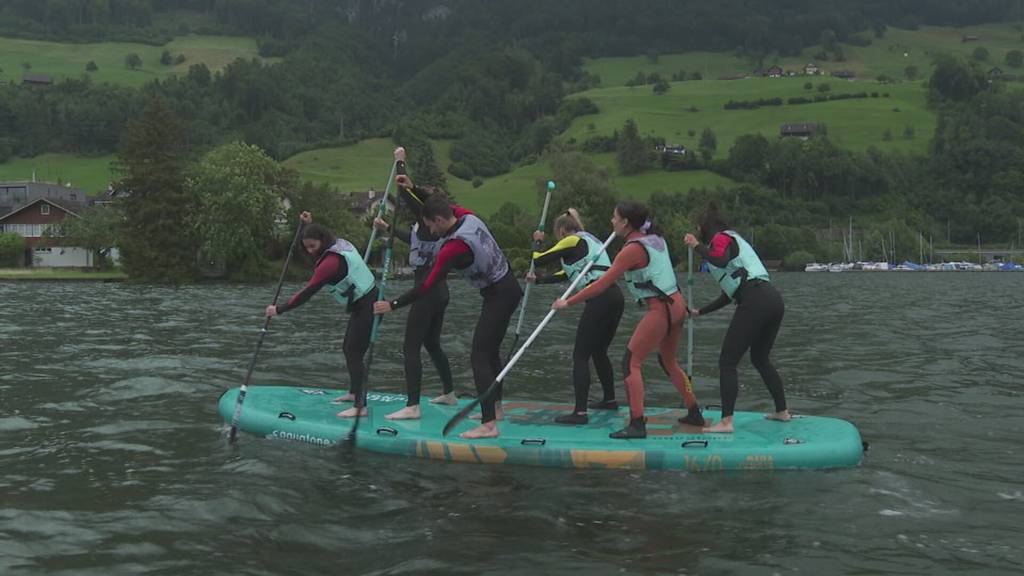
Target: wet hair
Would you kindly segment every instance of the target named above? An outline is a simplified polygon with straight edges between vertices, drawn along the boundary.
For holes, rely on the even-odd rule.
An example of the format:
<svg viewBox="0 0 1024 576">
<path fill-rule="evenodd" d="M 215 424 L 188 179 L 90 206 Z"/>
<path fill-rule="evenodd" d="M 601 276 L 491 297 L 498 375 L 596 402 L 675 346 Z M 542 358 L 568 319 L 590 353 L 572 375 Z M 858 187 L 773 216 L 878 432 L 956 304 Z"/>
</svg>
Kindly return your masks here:
<svg viewBox="0 0 1024 576">
<path fill-rule="evenodd" d="M 718 203 L 712 200 L 708 202 L 704 210 L 698 217 L 696 222 L 698 227 L 698 239 L 705 244 L 709 244 L 714 235 L 722 231 L 731 228 L 722 215 Z"/>
<path fill-rule="evenodd" d="M 619 215 L 628 222 L 633 229 L 644 234 L 662 235 L 659 227 L 652 222 L 652 218 L 649 210 L 644 204 L 634 201 L 621 201 L 616 206 L 615 210 Z"/>
<path fill-rule="evenodd" d="M 421 188 L 422 191 L 425 192 L 427 198 L 435 197 L 439 197 L 445 199 L 446 201 L 450 199 L 447 193 L 443 188 L 435 186 L 426 186 Z"/>
<path fill-rule="evenodd" d="M 325 250 L 336 243 L 337 239 L 333 232 L 320 224 L 312 223 L 305 226 L 303 234 L 303 239 L 318 240 L 321 244 L 321 252 Z M 320 256 L 318 254 L 314 256 Z"/>
<path fill-rule="evenodd" d="M 559 215 L 555 220 L 553 226 L 555 231 L 563 230 L 570 234 L 583 231 L 585 230 L 582 220 L 579 215 L 578 211 L 574 208 L 568 208 L 565 212 Z"/>
<path fill-rule="evenodd" d="M 422 216 L 425 219 L 446 218 L 453 218 L 454 214 L 446 196 L 441 194 L 431 194 L 425 202 L 422 211 Z"/>
</svg>

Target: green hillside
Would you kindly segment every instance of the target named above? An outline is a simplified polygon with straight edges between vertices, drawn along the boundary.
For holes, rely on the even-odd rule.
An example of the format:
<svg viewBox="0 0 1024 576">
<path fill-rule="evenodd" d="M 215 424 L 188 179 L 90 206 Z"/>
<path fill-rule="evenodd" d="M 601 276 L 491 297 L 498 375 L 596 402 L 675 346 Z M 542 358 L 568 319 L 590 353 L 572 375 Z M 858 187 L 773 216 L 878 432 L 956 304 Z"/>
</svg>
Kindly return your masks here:
<svg viewBox="0 0 1024 576">
<path fill-rule="evenodd" d="M 0 37 L 0 79 L 18 81 L 23 74 L 49 75 L 57 79 L 68 77 L 76 78 L 86 74 L 86 63 L 94 60 L 99 70 L 88 74 L 95 81 L 137 87 L 151 80 L 185 72 L 191 64 L 204 63 L 212 70 L 221 69 L 237 58 L 259 58 L 256 42 L 253 38 L 191 35 L 177 38 L 161 47 L 139 44 L 112 42 L 81 44 L 70 44 Z M 182 53 L 186 59 L 181 65 L 164 66 L 160 62 L 161 54 L 166 48 L 174 57 Z M 125 57 L 132 53 L 138 54 L 144 62 L 140 68 L 132 70 L 125 66 Z M 22 66 L 26 63 L 32 64 L 28 71 Z"/>
<path fill-rule="evenodd" d="M 642 134 L 664 137 L 668 143 L 696 148 L 702 130 L 709 126 L 717 135 L 719 156 L 724 154 L 738 135 L 757 132 L 769 137 L 777 137 L 781 123 L 817 122 L 826 123 L 829 138 L 842 147 L 864 149 L 872 145 L 884 150 L 900 150 L 924 153 L 935 124 L 935 116 L 926 109 L 925 92 L 919 83 L 881 85 L 873 81 L 850 81 L 824 77 L 774 78 L 758 78 L 726 81 L 722 80 L 675 82 L 666 94 L 656 96 L 650 86 L 601 88 L 583 92 L 578 96 L 590 98 L 601 111 L 598 115 L 578 118 L 563 136 L 581 141 L 599 135 L 607 135 L 621 128 L 627 119 L 635 119 Z M 753 110 L 726 110 L 722 106 L 729 101 L 752 100 L 767 98 L 813 97 L 819 94 L 817 85 L 827 83 L 833 94 L 868 92 L 879 92 L 879 98 L 855 99 L 797 105 L 768 106 Z M 902 138 L 906 126 L 912 127 L 916 136 L 912 139 Z M 894 139 L 885 142 L 882 135 L 888 128 Z M 807 91 L 802 87 L 809 80 L 816 88 Z"/>
<path fill-rule="evenodd" d="M 882 73 L 900 81 L 905 78 L 904 69 L 909 66 L 916 66 L 922 75 L 926 74 L 933 54 L 941 52 L 968 58 L 978 46 L 985 47 L 990 53 L 989 59 L 982 65 L 996 65 L 1006 69 L 1004 62 L 1006 52 L 1012 49 L 1024 49 L 1024 40 L 1012 24 L 992 24 L 961 28 L 939 27 L 922 27 L 917 30 L 888 29 L 883 38 L 872 38 L 871 46 L 861 47 L 843 44 L 843 49 L 846 60 L 842 62 L 815 61 L 814 55 L 820 51 L 820 47 L 807 48 L 800 56 L 782 58 L 767 56 L 764 62 L 765 67 L 777 64 L 788 70 L 798 70 L 812 60 L 821 67 L 826 75 L 835 70 L 852 70 L 863 78 L 873 79 Z M 740 73 L 749 73 L 756 67 L 749 60 L 737 57 L 731 53 L 690 52 L 685 54 L 661 54 L 655 63 L 643 56 L 591 59 L 586 61 L 585 70 L 601 77 L 602 87 L 623 86 L 640 71 L 646 74 L 657 72 L 667 79 L 683 70 L 689 75 L 697 71 L 708 80 Z M 963 36 L 977 36 L 977 41 L 962 42 Z"/>
<path fill-rule="evenodd" d="M 328 183 L 351 193 L 371 189 L 382 190 L 389 173 L 391 154 L 395 144 L 389 139 L 368 139 L 350 147 L 321 149 L 301 153 L 286 160 L 285 165 L 298 171 L 304 179 Z M 537 188 L 551 177 L 544 164 L 532 164 L 520 167 L 506 174 L 484 180 L 484 185 L 474 189 L 471 183 L 447 174 L 448 188 L 456 197 L 459 203 L 482 214 L 491 214 L 507 201 L 531 209 L 538 207 Z M 708 171 L 670 172 L 652 170 L 639 175 L 615 177 L 615 183 L 624 197 L 643 199 L 658 191 L 685 191 L 695 187 L 711 187 L 730 184 L 730 180 Z M 441 168 L 448 166 L 450 142 L 437 140 L 434 144 L 436 157 Z M 616 174 L 614 154 L 593 155 L 595 162 Z"/>
</svg>

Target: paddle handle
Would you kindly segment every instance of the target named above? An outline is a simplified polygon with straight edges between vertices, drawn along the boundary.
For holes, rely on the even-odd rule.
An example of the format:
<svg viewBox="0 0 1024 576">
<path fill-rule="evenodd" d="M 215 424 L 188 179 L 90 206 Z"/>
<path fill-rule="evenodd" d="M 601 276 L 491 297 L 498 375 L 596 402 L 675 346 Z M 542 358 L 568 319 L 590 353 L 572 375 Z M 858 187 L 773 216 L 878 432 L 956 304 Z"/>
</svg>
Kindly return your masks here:
<svg viewBox="0 0 1024 576">
<path fill-rule="evenodd" d="M 686 369 L 687 374 L 692 377 L 693 371 L 693 349 L 694 343 L 693 339 L 694 331 L 694 325 L 693 318 L 689 318 L 687 324 L 687 346 Z M 694 247 L 688 247 L 688 255 L 687 290 L 687 305 L 692 306 L 693 291 L 694 277 L 693 279 L 694 257 Z"/>
<path fill-rule="evenodd" d="M 555 188 L 555 182 L 549 181 L 547 185 L 547 189 L 541 215 L 540 221 L 536 230 L 542 232 L 545 230 L 546 215 L 548 211 L 552 192 Z M 532 284 L 528 282 L 520 308 L 520 312 L 515 331 L 515 338 L 517 342 L 523 325 L 529 296 Z M 534 240 L 533 245 L 533 252 L 539 251 L 542 245 L 539 240 Z M 533 273 L 535 269 L 535 262 L 531 253 L 530 259 L 529 272 Z M 513 348 L 516 346 L 514 342 Z"/>
<path fill-rule="evenodd" d="M 249 364 L 246 375 L 240 388 L 231 422 L 229 437 L 229 442 L 233 443 L 237 437 L 237 429 L 247 391 L 258 356 L 260 350 L 271 321 L 271 317 L 267 316 L 261 329 L 254 353 Z M 276 306 L 280 296 L 288 267 L 297 242 L 305 224 L 301 220 L 290 245 L 272 301 L 272 305 Z"/>
<path fill-rule="evenodd" d="M 395 179 L 398 166 L 398 161 L 394 161 L 385 189 L 385 193 L 383 198 L 378 206 L 377 217 L 382 218 L 386 210 L 386 207 L 392 185 Z M 368 262 L 372 247 L 377 235 L 377 229 L 371 226 L 371 234 L 363 255 L 364 262 Z"/>
</svg>

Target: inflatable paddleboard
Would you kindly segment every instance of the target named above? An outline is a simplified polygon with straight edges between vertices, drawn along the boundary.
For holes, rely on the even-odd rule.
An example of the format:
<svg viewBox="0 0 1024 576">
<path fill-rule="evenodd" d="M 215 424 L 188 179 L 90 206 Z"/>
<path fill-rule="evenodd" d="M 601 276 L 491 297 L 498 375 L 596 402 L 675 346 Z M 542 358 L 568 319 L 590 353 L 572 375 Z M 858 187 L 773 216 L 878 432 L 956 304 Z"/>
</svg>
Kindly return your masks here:
<svg viewBox="0 0 1024 576">
<path fill-rule="evenodd" d="M 574 468 L 606 468 L 701 471 L 841 468 L 859 465 L 865 451 L 858 429 L 846 420 L 815 416 L 795 417 L 789 422 L 768 421 L 761 413 L 735 412 L 735 434 L 704 433 L 698 428 L 678 423 L 677 419 L 686 413 L 680 409 L 647 408 L 647 439 L 612 440 L 607 435 L 627 424 L 628 408 L 622 407 L 617 411 L 591 410 L 588 425 L 572 426 L 553 423 L 554 418 L 573 409 L 569 404 L 505 399 L 505 420 L 499 423 L 500 438 L 462 441 L 457 435 L 479 423 L 466 419 L 448 437 L 440 435 L 445 423 L 460 407 L 430 404 L 426 396 L 421 401 L 421 420 L 390 421 L 384 416 L 405 406 L 405 395 L 374 393 L 368 395 L 369 416 L 360 419 L 356 448 L 383 453 L 447 461 Z M 332 404 L 331 400 L 345 392 L 340 390 L 278 386 L 255 386 L 248 389 L 238 429 L 260 437 L 326 446 L 342 443 L 352 427 L 352 419 L 336 418 L 336 413 L 352 404 Z M 225 391 L 219 401 L 219 412 L 226 424 L 231 422 L 239 389 Z M 720 412 L 708 409 L 703 412 L 708 423 L 719 420 Z M 471 400 L 459 400 L 462 407 Z"/>
</svg>

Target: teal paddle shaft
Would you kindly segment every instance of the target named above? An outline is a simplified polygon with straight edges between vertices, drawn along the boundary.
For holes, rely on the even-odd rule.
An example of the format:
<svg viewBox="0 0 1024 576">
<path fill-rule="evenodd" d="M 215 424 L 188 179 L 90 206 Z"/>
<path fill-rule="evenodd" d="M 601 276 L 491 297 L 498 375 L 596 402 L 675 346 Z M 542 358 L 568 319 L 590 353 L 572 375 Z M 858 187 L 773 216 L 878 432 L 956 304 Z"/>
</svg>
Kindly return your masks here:
<svg viewBox="0 0 1024 576">
<path fill-rule="evenodd" d="M 692 317 L 688 319 L 687 328 L 687 347 L 686 370 L 687 374 L 692 378 L 693 372 L 693 347 L 694 323 Z M 688 247 L 688 259 L 687 288 L 687 305 L 692 307 L 693 300 L 693 290 L 694 280 L 693 276 L 694 258 L 694 251 L 693 247 Z"/>
<path fill-rule="evenodd" d="M 558 310 L 551 309 L 523 344 L 508 362 L 488 389 L 452 417 L 445 425 L 442 434 L 446 435 L 474 409 L 484 400 L 492 396 L 505 377 L 514 366 Z M 587 274 L 596 262 L 599 256 L 611 243 L 615 237 L 614 231 L 603 244 L 601 251 L 596 252 L 580 273 L 576 277 L 559 299 L 567 299 L 580 282 Z"/>
<path fill-rule="evenodd" d="M 518 343 L 525 316 L 532 283 L 527 283 L 523 299 L 520 305 L 520 312 L 516 327 L 512 348 L 514 350 Z M 546 216 L 549 206 L 551 195 L 556 186 L 554 181 L 548 181 L 546 194 L 541 216 L 537 231 L 544 232 L 545 228 Z M 534 239 L 533 246 L 533 252 L 539 251 L 542 246 L 540 241 Z M 533 273 L 535 269 L 534 261 L 531 254 L 529 272 Z"/>
<path fill-rule="evenodd" d="M 392 185 L 395 179 L 398 165 L 397 160 L 393 164 L 385 189 L 385 193 L 383 198 L 378 206 L 377 217 L 382 219 L 387 207 L 387 203 Z M 377 235 L 377 229 L 371 226 L 371 234 L 363 255 L 364 262 L 368 262 L 373 245 Z"/>
<path fill-rule="evenodd" d="M 378 285 L 378 301 L 384 301 L 386 297 L 386 291 L 388 276 L 390 271 L 393 251 L 394 234 L 393 230 L 397 223 L 397 217 L 400 204 L 396 203 L 396 207 L 394 215 L 392 232 L 386 240 L 382 264 L 381 279 Z M 379 339 L 379 330 L 382 319 L 382 315 L 375 315 L 371 329 L 370 344 L 366 361 L 361 394 L 363 407 L 367 407 L 369 376 L 370 369 L 373 363 L 375 346 Z M 351 445 L 355 446 L 361 411 L 357 398 L 355 403 L 356 411 L 352 426 L 346 438 L 347 442 Z M 395 173 L 394 167 L 390 179 L 394 181 Z M 378 209 L 378 217 L 383 216 L 382 211 Z M 387 204 L 383 200 L 381 206 Z M 397 162 L 393 165 L 397 168 Z M 371 235 L 371 245 L 373 239 Z"/>
<path fill-rule="evenodd" d="M 238 424 L 240 419 L 246 394 L 260 350 L 271 321 L 271 317 L 267 316 L 261 329 L 257 344 L 246 373 L 243 383 L 240 388 L 231 422 L 228 442 L 232 443 L 236 440 Z M 272 305 L 276 306 L 281 293 L 287 270 L 298 240 L 305 224 L 301 220 L 290 245 L 273 298 Z"/>
</svg>

